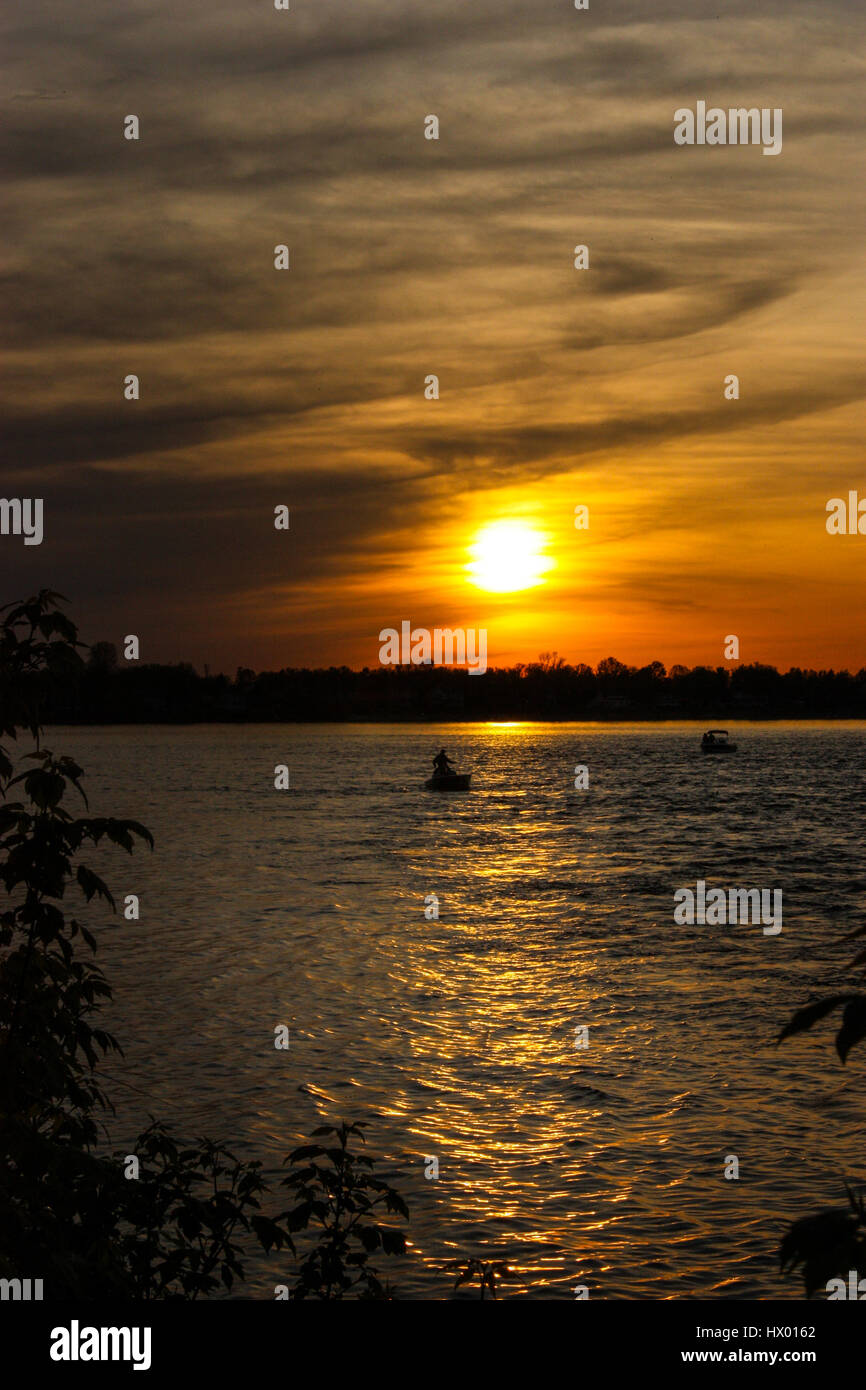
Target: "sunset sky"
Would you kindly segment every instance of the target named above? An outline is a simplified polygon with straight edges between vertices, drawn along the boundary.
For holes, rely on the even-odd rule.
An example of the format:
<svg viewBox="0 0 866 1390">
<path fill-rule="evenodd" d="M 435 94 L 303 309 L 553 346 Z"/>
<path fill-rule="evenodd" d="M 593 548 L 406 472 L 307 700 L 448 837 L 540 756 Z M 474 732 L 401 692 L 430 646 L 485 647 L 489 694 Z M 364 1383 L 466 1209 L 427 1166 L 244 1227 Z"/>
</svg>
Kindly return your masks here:
<svg viewBox="0 0 866 1390">
<path fill-rule="evenodd" d="M 813 666 L 866 666 L 863 609 L 866 538 L 826 534 L 826 501 L 866 487 L 863 453 L 864 226 L 862 1 L 592 0 L 588 13 L 557 0 L 294 0 L 286 14 L 266 0 L 7 0 L 2 21 L 4 210 L 4 497 L 43 497 L 46 539 L 37 548 L 0 536 L 2 602 L 44 585 L 64 591 L 88 641 L 139 634 L 143 660 L 188 660 L 211 669 L 376 663 L 382 627 L 486 627 L 490 665 L 556 650 L 568 660 L 722 664 L 724 636 L 738 634 L 743 660 Z M 783 153 L 767 159 L 758 147 L 677 147 L 673 111 L 697 104 L 783 108 Z M 502 593 L 489 562 L 470 572 L 478 532 L 503 521 L 532 527 L 541 557 L 530 587 Z M 126 374 L 141 376 L 141 401 L 122 399 Z M 291 270 L 274 270 L 274 245 L 290 246 Z M 290 507 L 291 530 L 274 531 L 274 506 Z M 141 140 L 122 138 L 126 114 L 139 115 Z M 589 245 L 590 269 L 573 269 L 574 246 Z M 723 399 L 728 373 L 740 377 L 740 400 Z M 440 140 L 424 140 L 424 117 L 439 117 Z M 576 505 L 589 506 L 589 531 L 573 527 Z M 424 399 L 427 375 L 439 376 L 441 399 Z"/>
</svg>

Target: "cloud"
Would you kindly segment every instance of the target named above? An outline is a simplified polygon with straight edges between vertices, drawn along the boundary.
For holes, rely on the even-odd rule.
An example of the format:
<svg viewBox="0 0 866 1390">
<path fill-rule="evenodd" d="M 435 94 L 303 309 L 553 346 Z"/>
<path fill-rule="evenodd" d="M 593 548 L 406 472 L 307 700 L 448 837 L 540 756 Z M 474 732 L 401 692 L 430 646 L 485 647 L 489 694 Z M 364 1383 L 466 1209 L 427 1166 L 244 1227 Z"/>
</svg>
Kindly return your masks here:
<svg viewBox="0 0 866 1390">
<path fill-rule="evenodd" d="M 732 430 L 746 437 L 845 405 L 862 391 L 849 323 L 863 282 L 859 256 L 864 197 L 852 174 L 851 147 L 862 135 L 854 0 L 821 5 L 741 1 L 728 6 L 615 0 L 582 14 L 564 5 L 335 0 L 278 14 L 259 0 L 180 7 L 165 0 L 80 0 L 53 29 L 23 0 L 12 0 L 4 16 L 6 202 L 3 341 L 8 359 L 4 487 L 45 491 L 55 523 L 39 556 L 110 613 L 104 594 L 150 596 L 153 612 L 188 602 L 308 586 L 340 612 L 340 583 L 353 583 L 361 563 L 394 584 L 411 525 L 450 517 L 454 496 L 544 482 L 615 456 L 619 470 L 639 469 L 644 452 L 684 440 L 708 446 Z M 783 105 L 785 148 L 778 161 L 750 149 L 677 149 L 672 142 L 673 110 L 702 97 L 723 104 Z M 288 577 L 283 553 L 258 541 L 276 484 L 298 513 Z M 718 383 L 734 361 L 749 383 L 733 416 Z M 120 384 L 130 371 L 142 376 L 142 401 L 124 403 Z M 442 400 L 427 404 L 421 391 L 428 372 L 441 376 Z M 122 139 L 123 115 L 141 116 L 141 141 Z M 291 272 L 273 270 L 273 247 L 291 246 Z M 591 270 L 573 270 L 572 247 L 590 245 Z M 440 141 L 422 139 L 426 113 L 441 116 Z M 783 456 L 762 465 L 785 476 Z M 674 485 L 661 468 L 655 486 Z"/>
</svg>

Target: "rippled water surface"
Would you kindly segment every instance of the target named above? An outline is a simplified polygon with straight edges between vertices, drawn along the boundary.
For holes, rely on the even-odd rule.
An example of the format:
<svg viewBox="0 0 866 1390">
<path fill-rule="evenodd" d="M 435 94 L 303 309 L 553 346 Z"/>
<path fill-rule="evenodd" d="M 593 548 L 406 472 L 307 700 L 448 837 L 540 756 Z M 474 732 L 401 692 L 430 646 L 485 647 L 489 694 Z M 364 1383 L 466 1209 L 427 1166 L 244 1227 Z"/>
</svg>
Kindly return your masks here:
<svg viewBox="0 0 866 1390">
<path fill-rule="evenodd" d="M 741 750 L 726 760 L 701 757 L 696 726 L 583 725 L 275 726 L 53 730 L 47 744 L 81 758 L 94 811 L 139 817 L 155 832 L 155 854 L 107 851 L 98 860 L 116 893 L 140 893 L 143 919 L 100 929 L 100 957 L 116 987 L 111 1022 L 128 1052 L 112 1069 L 118 1114 L 113 1137 L 122 1143 L 150 1110 L 191 1134 L 206 1132 L 275 1169 L 289 1147 L 325 1117 L 368 1120 L 368 1146 L 410 1201 L 412 1257 L 389 1265 L 401 1297 L 449 1297 L 449 1262 L 469 1255 L 505 1257 L 517 1273 L 509 1297 L 560 1298 L 584 1282 L 593 1298 L 801 1297 L 799 1282 L 778 1279 L 776 1252 L 786 1221 L 842 1196 L 841 1177 L 862 1174 L 862 1054 L 839 1066 L 829 1025 L 775 1049 L 772 1040 L 793 1009 L 838 981 L 852 950 L 840 937 L 863 921 L 864 726 L 744 725 L 732 732 Z M 674 926 L 673 891 L 705 878 L 712 886 L 782 888 L 785 926 L 777 938 L 756 927 Z M 422 789 L 430 759 L 442 744 L 474 781 L 469 794 L 438 795 Z M 248 1288 L 266 1298 L 289 1271 L 278 1257 L 256 1265 Z M 292 789 L 274 791 L 274 764 L 288 764 Z M 275 1024 L 290 1025 L 290 1051 L 273 1049 Z M 574 764 L 589 765 L 590 790 L 574 791 Z M 439 1157 L 440 1179 L 424 1180 L 424 1154 Z M 440 920 L 425 920 L 424 896 L 438 895 Z M 740 1180 L 723 1179 L 727 1154 L 738 1155 Z M 575 1049 L 576 1026 L 589 1025 L 589 1050 Z"/>
</svg>

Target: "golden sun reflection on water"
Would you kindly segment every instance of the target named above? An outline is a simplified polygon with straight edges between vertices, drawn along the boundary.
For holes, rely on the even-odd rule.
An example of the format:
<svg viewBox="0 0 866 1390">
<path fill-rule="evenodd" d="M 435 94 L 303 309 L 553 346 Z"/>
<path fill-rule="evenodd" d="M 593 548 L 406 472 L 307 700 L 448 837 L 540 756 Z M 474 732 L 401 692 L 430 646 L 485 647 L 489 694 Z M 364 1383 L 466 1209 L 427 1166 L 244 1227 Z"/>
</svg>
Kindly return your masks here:
<svg viewBox="0 0 866 1390">
<path fill-rule="evenodd" d="M 694 729 L 509 724 L 419 728 L 279 728 L 279 742 L 299 779 L 291 803 L 279 806 L 248 772 L 273 762 L 274 729 L 147 731 L 135 746 L 76 731 L 98 794 L 100 747 L 113 797 L 139 808 L 142 764 L 153 769 L 142 819 L 157 831 L 160 857 L 135 864 L 154 914 L 146 937 L 103 937 L 106 964 L 117 979 L 118 1034 L 149 1042 L 131 1051 L 124 1077 L 197 1133 L 219 1129 L 242 1154 L 274 1164 L 319 1123 L 349 1118 L 368 1122 L 366 1151 L 408 1199 L 413 1259 L 386 1268 L 401 1298 L 452 1297 L 452 1258 L 505 1259 L 514 1273 L 506 1297 L 568 1299 L 581 1281 L 595 1298 L 800 1297 L 800 1285 L 779 1280 L 776 1253 L 783 1222 L 839 1199 L 835 1176 L 859 1150 L 861 1118 L 855 1077 L 840 1088 L 819 1037 L 776 1050 L 770 1043 L 811 980 L 811 963 L 840 933 L 825 911 L 832 894 L 837 918 L 858 913 L 862 814 L 850 768 L 862 754 L 862 732 L 751 727 L 737 732 L 747 755 L 734 766 L 707 768 Z M 717 934 L 673 926 L 672 891 L 699 876 L 716 881 L 771 882 L 782 872 L 792 924 L 772 942 L 749 929 Z M 473 772 L 472 792 L 443 797 L 424 792 L 425 758 L 444 744 L 458 767 Z M 283 1057 L 261 1047 L 261 1017 L 291 1020 L 292 1047 Z M 722 1174 L 728 1152 L 748 1157 L 748 1182 L 725 1182 Z M 588 793 L 573 789 L 577 761 L 591 768 Z M 263 1295 L 281 1269 L 275 1266 L 248 1286 Z M 437 894 L 439 918 L 425 918 L 425 896 Z M 438 1157 L 440 1177 L 424 1178 L 426 1156 Z M 579 1026 L 589 1028 L 589 1048 L 574 1046 Z M 820 798 L 811 793 L 815 766 L 823 768 Z"/>
</svg>

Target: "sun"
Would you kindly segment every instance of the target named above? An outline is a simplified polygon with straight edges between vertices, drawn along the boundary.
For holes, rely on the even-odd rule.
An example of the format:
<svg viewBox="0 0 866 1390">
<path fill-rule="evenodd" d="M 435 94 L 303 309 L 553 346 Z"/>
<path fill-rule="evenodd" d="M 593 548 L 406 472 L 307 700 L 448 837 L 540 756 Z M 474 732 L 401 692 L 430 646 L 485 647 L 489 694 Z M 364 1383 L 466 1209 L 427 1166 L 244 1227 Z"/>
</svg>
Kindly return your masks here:
<svg viewBox="0 0 866 1390">
<path fill-rule="evenodd" d="M 533 587 L 544 582 L 544 575 L 553 565 L 553 560 L 543 552 L 547 538 L 524 521 L 499 521 L 485 526 L 478 534 L 470 549 L 472 560 L 466 567 L 470 583 L 489 592 L 512 592 Z"/>
</svg>

